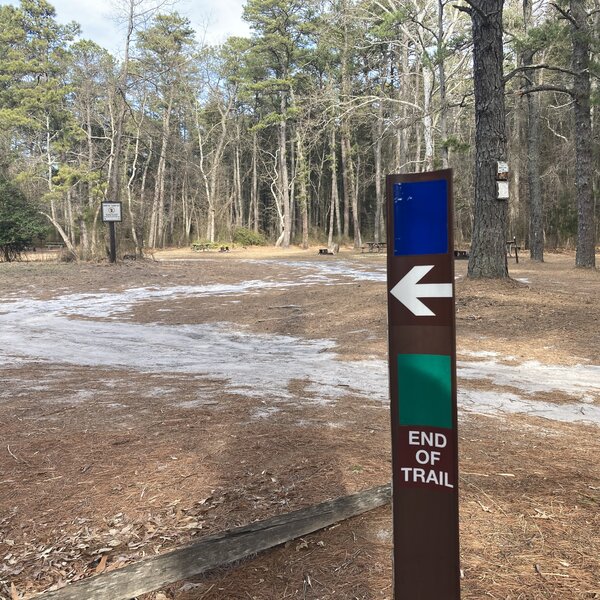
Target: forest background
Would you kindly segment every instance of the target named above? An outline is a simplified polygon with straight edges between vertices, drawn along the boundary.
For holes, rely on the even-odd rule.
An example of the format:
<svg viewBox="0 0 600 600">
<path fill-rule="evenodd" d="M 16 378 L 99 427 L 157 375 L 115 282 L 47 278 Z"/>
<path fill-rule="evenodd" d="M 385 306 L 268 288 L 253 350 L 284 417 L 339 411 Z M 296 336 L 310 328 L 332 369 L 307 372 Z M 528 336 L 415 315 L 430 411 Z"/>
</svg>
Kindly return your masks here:
<svg viewBox="0 0 600 600">
<path fill-rule="evenodd" d="M 489 18 L 494 4 L 502 17 L 502 93 L 505 104 L 507 157 L 510 167 L 510 198 L 502 235 L 517 238 L 541 261 L 544 247 L 575 247 L 584 230 L 592 262 L 598 236 L 600 180 L 599 104 L 600 0 L 546 2 L 471 0 L 462 5 L 444 0 L 248 0 L 243 12 L 252 32 L 250 37 L 232 37 L 220 46 L 200 45 L 189 22 L 168 4 L 136 0 L 120 0 L 118 11 L 127 30 L 119 60 L 93 41 L 79 39 L 79 26 L 58 24 L 54 8 L 44 0 L 22 0 L 18 6 L 0 6 L 0 190 L 14 215 L 18 205 L 31 233 L 64 243 L 71 256 L 87 259 L 106 255 L 106 231 L 101 221 L 100 202 L 123 201 L 124 220 L 119 229 L 121 252 L 136 252 L 195 241 L 293 244 L 365 243 L 384 239 L 385 174 L 454 168 L 455 244 L 467 248 L 474 232 L 476 173 L 476 123 L 473 44 L 477 16 Z M 582 102 L 589 117 L 587 129 L 580 129 Z M 582 212 L 578 192 L 587 188 L 587 208 Z M 44 218 L 32 228 L 35 214 Z"/>
</svg>

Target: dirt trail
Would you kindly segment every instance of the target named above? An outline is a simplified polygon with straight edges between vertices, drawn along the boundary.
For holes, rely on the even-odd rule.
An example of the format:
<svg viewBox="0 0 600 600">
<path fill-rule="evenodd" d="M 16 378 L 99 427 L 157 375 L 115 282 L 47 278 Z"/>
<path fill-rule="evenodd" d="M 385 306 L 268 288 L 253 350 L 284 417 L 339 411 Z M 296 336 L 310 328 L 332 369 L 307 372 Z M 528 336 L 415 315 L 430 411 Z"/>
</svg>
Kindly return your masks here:
<svg viewBox="0 0 600 600">
<path fill-rule="evenodd" d="M 388 412 L 385 398 L 386 330 L 385 257 L 344 252 L 336 257 L 318 257 L 312 252 L 265 249 L 216 254 L 171 251 L 155 254 L 156 261 L 109 265 L 30 263 L 0 265 L 2 361 L 0 379 L 0 597 L 9 598 L 11 582 L 21 597 L 176 546 L 203 535 L 386 482 L 390 477 Z M 514 281 L 472 282 L 465 279 L 466 263 L 457 261 L 457 317 L 460 387 L 464 409 L 461 415 L 461 514 L 464 598 L 600 599 L 599 478 L 596 415 L 599 405 L 600 273 L 575 270 L 572 255 L 550 255 L 546 264 L 510 264 Z M 390 511 L 383 509 L 196 581 L 179 583 L 161 592 L 176 599 L 391 598 Z M 560 411 L 570 411 L 591 422 L 566 423 Z M 482 400 L 505 404 L 479 415 Z M 545 419 L 534 416 L 541 405 L 548 407 Z M 519 414 L 513 414 L 517 401 L 529 403 Z"/>
</svg>

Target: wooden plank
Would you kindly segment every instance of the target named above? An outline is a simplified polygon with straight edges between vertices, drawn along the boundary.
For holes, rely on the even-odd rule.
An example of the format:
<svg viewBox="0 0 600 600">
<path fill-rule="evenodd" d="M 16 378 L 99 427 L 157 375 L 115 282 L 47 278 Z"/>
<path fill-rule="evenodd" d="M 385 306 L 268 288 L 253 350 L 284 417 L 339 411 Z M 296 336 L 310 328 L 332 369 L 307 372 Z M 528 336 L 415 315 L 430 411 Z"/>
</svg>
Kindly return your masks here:
<svg viewBox="0 0 600 600">
<path fill-rule="evenodd" d="M 212 569 L 247 557 L 384 505 L 390 501 L 391 487 L 387 484 L 352 495 L 343 497 L 304 509 L 258 522 L 208 537 L 192 545 L 135 563 L 114 571 L 98 575 L 69 585 L 57 591 L 43 593 L 37 597 L 43 600 L 127 600 L 192 576 L 199 575 Z"/>
</svg>

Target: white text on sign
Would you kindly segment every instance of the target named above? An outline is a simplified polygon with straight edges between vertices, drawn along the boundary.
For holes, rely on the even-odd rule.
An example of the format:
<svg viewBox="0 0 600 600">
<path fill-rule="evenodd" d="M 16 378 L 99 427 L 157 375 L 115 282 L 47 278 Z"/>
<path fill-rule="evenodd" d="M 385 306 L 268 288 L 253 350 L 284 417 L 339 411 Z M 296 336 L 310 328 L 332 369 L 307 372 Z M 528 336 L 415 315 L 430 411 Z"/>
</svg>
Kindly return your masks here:
<svg viewBox="0 0 600 600">
<path fill-rule="evenodd" d="M 407 450 L 412 458 L 413 466 L 402 466 L 400 470 L 403 483 L 433 485 L 453 489 L 454 485 L 451 481 L 448 469 L 448 462 L 450 449 L 448 435 L 438 431 L 407 429 L 406 434 Z"/>
</svg>

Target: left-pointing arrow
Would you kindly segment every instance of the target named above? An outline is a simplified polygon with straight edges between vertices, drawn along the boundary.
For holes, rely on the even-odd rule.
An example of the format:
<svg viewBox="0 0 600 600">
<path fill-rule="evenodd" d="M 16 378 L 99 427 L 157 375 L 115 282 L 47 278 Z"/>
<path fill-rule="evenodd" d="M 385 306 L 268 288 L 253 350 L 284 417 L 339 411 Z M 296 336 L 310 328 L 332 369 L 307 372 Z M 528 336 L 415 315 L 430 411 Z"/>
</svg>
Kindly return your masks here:
<svg viewBox="0 0 600 600">
<path fill-rule="evenodd" d="M 452 297 L 453 291 L 451 283 L 419 283 L 423 277 L 433 269 L 435 265 L 420 265 L 412 268 L 389 292 L 396 298 L 409 310 L 416 316 L 437 316 L 418 298 L 431 298 Z"/>
</svg>

